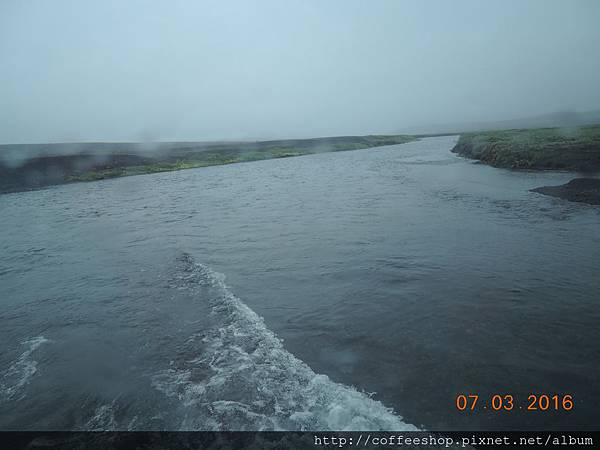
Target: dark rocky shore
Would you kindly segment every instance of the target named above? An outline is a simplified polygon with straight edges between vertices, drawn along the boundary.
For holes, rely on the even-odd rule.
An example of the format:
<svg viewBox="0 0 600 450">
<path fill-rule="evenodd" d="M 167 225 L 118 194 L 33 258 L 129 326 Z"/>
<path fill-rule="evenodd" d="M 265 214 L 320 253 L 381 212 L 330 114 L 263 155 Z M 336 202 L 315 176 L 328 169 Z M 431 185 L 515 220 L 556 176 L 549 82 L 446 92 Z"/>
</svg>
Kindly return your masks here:
<svg viewBox="0 0 600 450">
<path fill-rule="evenodd" d="M 590 178 L 577 178 L 563 185 L 557 186 L 548 186 L 532 189 L 532 192 L 535 192 L 551 196 L 576 202 L 581 202 L 596 205 L 600 205 L 600 179 Z"/>
</svg>

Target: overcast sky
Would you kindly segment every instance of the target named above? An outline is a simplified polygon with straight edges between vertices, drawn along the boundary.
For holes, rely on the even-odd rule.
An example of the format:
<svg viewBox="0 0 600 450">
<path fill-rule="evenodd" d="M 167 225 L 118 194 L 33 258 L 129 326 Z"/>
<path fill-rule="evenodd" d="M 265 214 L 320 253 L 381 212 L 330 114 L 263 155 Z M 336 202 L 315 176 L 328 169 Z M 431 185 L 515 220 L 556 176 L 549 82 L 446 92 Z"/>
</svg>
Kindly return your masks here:
<svg viewBox="0 0 600 450">
<path fill-rule="evenodd" d="M 246 139 L 378 133 L 390 133 L 425 125 L 509 119 L 556 111 L 600 109 L 600 0 L 479 1 L 321 0 L 192 1 L 72 0 L 0 0 L 0 143 L 84 141 L 120 141 Z"/>
</svg>

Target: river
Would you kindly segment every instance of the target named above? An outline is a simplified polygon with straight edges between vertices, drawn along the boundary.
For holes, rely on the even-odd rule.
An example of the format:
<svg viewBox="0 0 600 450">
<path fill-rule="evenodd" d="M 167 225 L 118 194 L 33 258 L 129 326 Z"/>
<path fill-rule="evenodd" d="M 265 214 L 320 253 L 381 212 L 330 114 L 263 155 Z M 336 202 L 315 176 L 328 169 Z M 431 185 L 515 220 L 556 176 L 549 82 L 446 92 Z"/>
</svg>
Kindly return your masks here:
<svg viewBox="0 0 600 450">
<path fill-rule="evenodd" d="M 597 429 L 597 403 L 600 398 L 600 208 L 535 194 L 529 188 L 568 182 L 575 175 L 561 172 L 519 172 L 492 168 L 451 154 L 456 137 L 435 137 L 403 145 L 269 160 L 68 185 L 0 196 L 0 429 L 183 429 L 188 430 L 375 429 L 486 430 L 497 429 Z M 569 412 L 527 411 L 528 394 L 573 395 L 575 407 Z M 516 408 L 507 412 L 480 408 L 493 394 L 513 394 Z M 477 393 L 482 401 L 475 412 L 456 410 L 456 396 Z"/>
</svg>

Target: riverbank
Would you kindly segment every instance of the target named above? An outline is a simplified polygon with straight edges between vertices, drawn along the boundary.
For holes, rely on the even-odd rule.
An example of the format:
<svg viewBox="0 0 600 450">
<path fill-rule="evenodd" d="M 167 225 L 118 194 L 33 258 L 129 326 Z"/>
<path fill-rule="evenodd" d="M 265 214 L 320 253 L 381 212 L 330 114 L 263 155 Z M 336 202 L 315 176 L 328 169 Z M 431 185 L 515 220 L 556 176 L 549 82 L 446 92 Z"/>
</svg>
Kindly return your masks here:
<svg viewBox="0 0 600 450">
<path fill-rule="evenodd" d="M 544 170 L 563 170 L 584 173 L 600 173 L 600 125 L 587 126 L 564 128 L 517 129 L 513 130 L 495 131 L 462 134 L 452 151 L 462 156 L 478 160 L 495 167 L 513 169 Z M 600 180 L 589 178 L 577 178 L 562 186 L 545 186 L 531 190 L 542 194 L 577 202 L 600 205 Z"/>
<path fill-rule="evenodd" d="M 495 167 L 515 169 L 566 170 L 581 172 L 600 172 L 600 125 L 565 128 L 553 128 L 523 129 L 470 133 L 462 134 L 452 151 L 462 156 L 478 160 Z"/>
<path fill-rule="evenodd" d="M 195 142 L 142 144 L 138 143 L 37 144 L 31 145 L 0 145 L 0 193 L 17 192 L 65 183 L 93 181 L 111 178 L 210 166 L 297 156 L 318 153 L 353 150 L 406 143 L 419 139 L 412 135 L 369 135 L 253 142 Z"/>
<path fill-rule="evenodd" d="M 531 191 L 571 201 L 586 203 L 594 205 L 600 205 L 600 179 L 586 178 L 577 178 L 563 185 L 555 186 L 546 186 L 533 189 Z"/>
</svg>

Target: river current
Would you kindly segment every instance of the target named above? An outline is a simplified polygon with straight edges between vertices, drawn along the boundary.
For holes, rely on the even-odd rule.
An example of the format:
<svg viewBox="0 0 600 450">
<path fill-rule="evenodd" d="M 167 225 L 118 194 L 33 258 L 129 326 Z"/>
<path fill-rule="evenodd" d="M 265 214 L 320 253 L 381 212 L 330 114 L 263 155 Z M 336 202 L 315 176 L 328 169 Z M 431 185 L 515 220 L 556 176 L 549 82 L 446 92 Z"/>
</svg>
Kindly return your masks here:
<svg viewBox="0 0 600 450">
<path fill-rule="evenodd" d="M 471 429 L 597 429 L 597 403 L 600 397 L 600 208 L 531 193 L 530 188 L 564 183 L 576 176 L 572 173 L 511 171 L 485 166 L 450 153 L 457 137 L 436 137 L 401 145 L 196 169 L 61 186 L 0 196 L 0 429 L 338 430 Z M 456 395 L 479 394 L 482 404 L 494 394 L 512 394 L 517 406 L 511 411 L 457 411 Z M 573 395 L 574 407 L 570 412 L 527 411 L 528 394 Z"/>
</svg>

